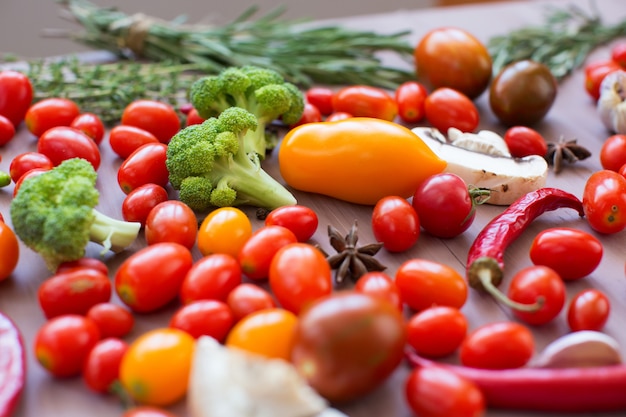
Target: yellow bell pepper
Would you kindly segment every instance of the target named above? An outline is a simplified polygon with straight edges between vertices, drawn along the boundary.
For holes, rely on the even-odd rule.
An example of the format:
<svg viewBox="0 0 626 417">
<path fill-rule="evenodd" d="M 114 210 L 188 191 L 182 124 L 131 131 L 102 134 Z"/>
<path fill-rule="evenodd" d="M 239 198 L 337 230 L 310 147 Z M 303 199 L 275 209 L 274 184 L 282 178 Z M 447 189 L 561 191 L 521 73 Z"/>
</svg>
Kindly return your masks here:
<svg viewBox="0 0 626 417">
<path fill-rule="evenodd" d="M 373 205 L 383 197 L 393 195 L 408 198 L 412 196 L 420 183 L 429 176 L 442 172 L 448 163 L 441 159 L 411 130 L 399 124 L 379 119 L 362 117 L 329 122 L 308 123 L 288 131 L 279 147 L 278 158 L 280 173 L 287 184 L 297 190 L 321 194 L 357 204 Z"/>
</svg>

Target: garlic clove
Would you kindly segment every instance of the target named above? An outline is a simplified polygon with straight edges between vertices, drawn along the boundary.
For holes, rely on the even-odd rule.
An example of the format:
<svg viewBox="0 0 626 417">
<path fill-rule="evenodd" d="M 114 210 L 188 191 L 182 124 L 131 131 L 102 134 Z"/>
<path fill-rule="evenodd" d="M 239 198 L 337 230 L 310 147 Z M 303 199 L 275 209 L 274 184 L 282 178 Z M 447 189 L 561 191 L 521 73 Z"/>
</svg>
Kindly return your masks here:
<svg viewBox="0 0 626 417">
<path fill-rule="evenodd" d="M 545 347 L 535 362 L 534 366 L 548 368 L 585 367 L 614 365 L 622 363 L 620 347 L 617 341 L 603 332 L 583 330 L 570 333 L 557 339 Z"/>
<path fill-rule="evenodd" d="M 600 95 L 596 107 L 601 120 L 607 129 L 612 132 L 626 134 L 626 71 L 618 70 L 607 75 L 602 82 L 600 88 Z"/>
</svg>

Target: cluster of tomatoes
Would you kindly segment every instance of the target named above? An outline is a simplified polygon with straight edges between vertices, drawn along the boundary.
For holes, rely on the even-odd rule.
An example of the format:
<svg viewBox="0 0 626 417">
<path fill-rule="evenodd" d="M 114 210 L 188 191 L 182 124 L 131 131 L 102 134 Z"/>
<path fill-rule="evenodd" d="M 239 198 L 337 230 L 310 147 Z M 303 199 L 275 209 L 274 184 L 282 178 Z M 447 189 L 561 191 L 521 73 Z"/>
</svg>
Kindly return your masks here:
<svg viewBox="0 0 626 417">
<path fill-rule="evenodd" d="M 604 78 L 609 74 L 618 70 L 626 70 L 626 42 L 621 42 L 614 45 L 611 49 L 610 57 L 593 61 L 586 64 L 584 68 L 585 82 L 585 90 L 594 101 L 598 100 L 600 96 L 600 86 Z"/>
</svg>

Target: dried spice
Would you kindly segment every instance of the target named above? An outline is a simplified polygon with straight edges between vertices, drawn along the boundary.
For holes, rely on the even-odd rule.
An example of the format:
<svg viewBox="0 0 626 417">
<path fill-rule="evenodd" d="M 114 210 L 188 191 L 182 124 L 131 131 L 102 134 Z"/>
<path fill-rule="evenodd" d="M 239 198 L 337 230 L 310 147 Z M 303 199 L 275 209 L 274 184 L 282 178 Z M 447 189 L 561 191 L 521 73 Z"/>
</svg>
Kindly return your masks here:
<svg viewBox="0 0 626 417">
<path fill-rule="evenodd" d="M 387 268 L 373 257 L 383 247 L 383 243 L 377 243 L 369 244 L 359 247 L 357 246 L 358 238 L 358 232 L 357 221 L 355 220 L 347 235 L 343 236 L 336 228 L 330 225 L 328 227 L 328 235 L 330 239 L 330 244 L 338 253 L 331 255 L 325 254 L 328 262 L 333 270 L 337 269 L 335 278 L 337 285 L 345 282 L 347 277 L 356 282 L 362 275 L 372 271 L 382 271 Z"/>
<path fill-rule="evenodd" d="M 559 173 L 562 169 L 564 162 L 569 163 L 574 163 L 578 161 L 583 160 L 591 156 L 591 152 L 584 147 L 578 144 L 576 139 L 565 140 L 561 137 L 558 142 L 554 142 L 548 143 L 548 149 L 545 157 L 549 165 L 553 166 L 554 173 Z"/>
</svg>

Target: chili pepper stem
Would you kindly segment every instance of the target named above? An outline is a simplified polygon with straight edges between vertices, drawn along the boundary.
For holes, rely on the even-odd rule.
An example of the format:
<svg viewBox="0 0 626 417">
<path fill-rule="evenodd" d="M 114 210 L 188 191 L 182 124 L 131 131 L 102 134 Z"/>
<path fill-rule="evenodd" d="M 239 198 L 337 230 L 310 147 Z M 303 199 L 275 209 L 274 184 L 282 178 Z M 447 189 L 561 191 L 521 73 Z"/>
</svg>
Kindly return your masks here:
<svg viewBox="0 0 626 417">
<path fill-rule="evenodd" d="M 545 302 L 544 297 L 540 296 L 537 299 L 534 304 L 525 304 L 514 301 L 509 298 L 504 294 L 493 284 L 491 271 L 487 269 L 479 270 L 477 276 L 484 289 L 498 301 L 515 310 L 526 312 L 535 312 L 541 309 Z"/>
</svg>

